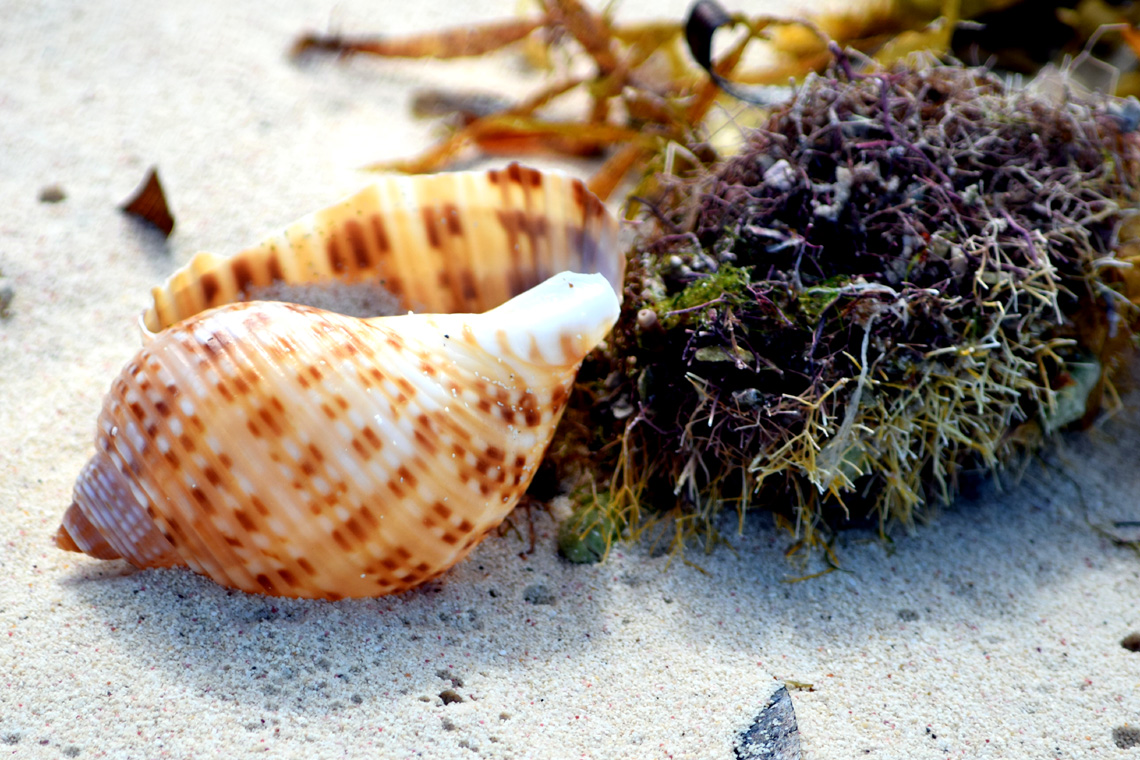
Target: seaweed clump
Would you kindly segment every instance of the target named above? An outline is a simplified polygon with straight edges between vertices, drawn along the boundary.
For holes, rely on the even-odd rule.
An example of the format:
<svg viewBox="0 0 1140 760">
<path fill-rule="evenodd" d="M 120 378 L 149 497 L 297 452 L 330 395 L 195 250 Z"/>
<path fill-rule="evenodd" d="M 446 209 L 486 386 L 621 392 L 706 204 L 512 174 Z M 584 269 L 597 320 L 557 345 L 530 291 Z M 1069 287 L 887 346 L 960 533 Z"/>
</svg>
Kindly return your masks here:
<svg viewBox="0 0 1140 760">
<path fill-rule="evenodd" d="M 595 477 L 611 479 L 607 506 L 624 525 L 665 524 L 677 544 L 694 535 L 712 536 L 723 505 L 771 509 L 808 544 L 819 544 L 840 524 L 912 525 L 928 506 L 950 501 L 972 474 L 999 471 L 1056 430 L 1092 417 L 1114 390 L 1110 380 L 1131 340 L 1135 312 L 1126 220 L 1136 199 L 1140 150 L 1135 103 L 1073 92 L 1063 78 L 1014 90 L 985 70 L 935 64 L 858 73 L 840 56 L 831 71 L 810 78 L 748 138 L 740 154 L 685 177 L 664 176 L 631 259 L 622 317 L 607 350 L 587 364 L 577 391 L 577 403 L 551 453 L 566 460 L 592 450 Z"/>
</svg>

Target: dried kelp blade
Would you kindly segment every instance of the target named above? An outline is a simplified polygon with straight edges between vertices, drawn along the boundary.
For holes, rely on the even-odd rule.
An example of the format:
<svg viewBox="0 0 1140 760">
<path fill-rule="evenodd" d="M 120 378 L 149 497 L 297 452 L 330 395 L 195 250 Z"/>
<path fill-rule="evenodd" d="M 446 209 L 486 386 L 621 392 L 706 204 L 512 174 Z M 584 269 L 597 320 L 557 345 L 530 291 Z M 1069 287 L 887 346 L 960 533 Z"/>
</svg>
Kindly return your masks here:
<svg viewBox="0 0 1140 760">
<path fill-rule="evenodd" d="M 774 19 L 751 22 L 743 16 L 733 16 L 713 0 L 699 0 L 693 4 L 685 26 L 685 38 L 693 59 L 706 71 L 714 83 L 728 94 L 747 103 L 766 106 L 771 102 L 770 89 L 762 86 L 749 86 L 732 81 L 721 74 L 713 61 L 713 37 L 718 29 L 743 24 L 751 29 L 750 37 L 759 33 L 761 27 Z M 795 23 L 818 36 L 825 43 L 830 42 L 825 34 L 809 21 L 802 20 Z"/>
<path fill-rule="evenodd" d="M 537 14 L 399 37 L 304 34 L 293 45 L 294 56 L 317 53 L 448 59 L 486 55 L 520 43 L 528 44 L 528 60 L 543 68 L 556 49 L 588 74 L 557 82 L 518 102 L 493 102 L 487 99 L 439 98 L 437 93 L 418 101 L 420 111 L 442 109 L 453 120 L 454 131 L 437 146 L 412 159 L 372 164 L 366 168 L 417 173 L 435 171 L 472 155 L 548 153 L 577 157 L 610 154 L 605 165 L 590 179 L 590 189 L 604 199 L 631 173 L 649 171 L 650 160 L 667 146 L 691 145 L 721 89 L 747 102 L 767 104 L 772 92 L 753 85 L 783 85 L 829 65 L 836 44 L 875 54 L 879 61 L 893 61 L 919 50 L 947 51 L 957 19 L 1008 7 L 1012 0 L 893 0 L 886 2 L 864 0 L 815 15 L 784 17 L 731 14 L 712 0 L 697 0 L 684 24 L 666 20 L 619 25 L 607 9 L 600 12 L 581 0 L 540 0 Z M 587 95 L 588 108 L 575 119 L 550 120 L 542 110 L 574 93 Z M 755 70 L 737 71 L 746 46 L 759 39 L 773 55 L 770 62 Z M 712 36 L 727 25 L 748 30 L 716 63 L 712 59 Z M 573 127 L 596 134 L 607 126 L 626 129 L 637 136 L 631 143 L 618 136 L 610 141 L 564 134 Z M 709 78 L 693 67 L 683 48 L 684 39 Z"/>
<path fill-rule="evenodd" d="M 420 156 L 412 159 L 380 162 L 366 166 L 367 171 L 395 171 L 413 174 L 431 172 L 440 165 L 457 158 L 470 148 L 476 146 L 488 155 L 513 155 L 555 151 L 564 155 L 584 157 L 596 156 L 615 143 L 644 143 L 647 138 L 633 129 L 607 124 L 586 124 L 546 121 L 525 116 L 507 115 L 493 115 L 477 119 Z"/>
<path fill-rule="evenodd" d="M 625 26 L 613 24 L 607 13 L 598 12 L 579 0 L 546 0 L 539 16 L 398 38 L 303 35 L 294 46 L 294 55 L 321 52 L 343 55 L 359 53 L 384 57 L 417 57 L 452 58 L 490 53 L 540 32 L 546 49 L 573 43 L 566 49 L 589 67 L 589 73 L 557 81 L 516 103 L 493 103 L 485 99 L 440 97 L 437 92 L 416 100 L 417 111 L 440 110 L 459 117 L 456 130 L 431 150 L 410 160 L 372 164 L 366 168 L 414 173 L 434 171 L 474 151 L 493 154 L 544 152 L 573 156 L 600 155 L 612 150 L 612 158 L 589 185 L 600 197 L 606 197 L 628 172 L 642 165 L 662 144 L 687 142 L 694 127 L 701 123 L 717 97 L 717 89 L 690 64 L 681 47 L 682 25 L 674 22 L 648 22 Z M 543 115 L 543 110 L 572 93 L 586 93 L 588 106 L 579 119 L 555 120 Z M 745 47 L 774 18 L 748 20 L 749 35 L 723 57 L 716 68 L 721 77 L 737 65 Z M 789 74 L 783 70 L 774 76 L 783 83 Z"/>
<path fill-rule="evenodd" d="M 143 182 L 132 196 L 120 207 L 122 211 L 130 215 L 135 216 L 151 224 L 159 230 L 168 238 L 172 232 L 176 223 L 169 209 L 163 188 L 159 179 L 156 167 L 152 167 Z"/>
<path fill-rule="evenodd" d="M 524 39 L 543 24 L 546 19 L 540 18 L 512 20 L 488 24 L 477 27 L 459 27 L 426 34 L 395 38 L 372 36 L 352 37 L 311 33 L 300 36 L 293 45 L 292 54 L 295 58 L 318 52 L 341 55 L 362 54 L 400 58 L 425 58 L 450 59 L 483 55 Z"/>
</svg>

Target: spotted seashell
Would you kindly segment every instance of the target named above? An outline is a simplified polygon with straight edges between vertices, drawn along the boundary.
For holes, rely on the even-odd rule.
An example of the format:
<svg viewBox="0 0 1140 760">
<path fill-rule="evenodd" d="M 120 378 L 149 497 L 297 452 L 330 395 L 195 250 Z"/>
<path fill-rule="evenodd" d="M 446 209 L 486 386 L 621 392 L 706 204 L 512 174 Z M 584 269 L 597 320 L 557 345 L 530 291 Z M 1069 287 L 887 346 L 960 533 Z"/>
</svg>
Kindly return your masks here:
<svg viewBox="0 0 1140 760">
<path fill-rule="evenodd" d="M 528 255 L 443 241 L 426 233 L 431 199 L 413 194 L 391 207 L 366 205 L 371 189 L 292 226 L 284 235 L 229 259 L 200 256 L 155 293 L 155 306 L 143 318 L 153 336 L 115 381 L 99 418 L 95 454 L 82 473 L 56 539 L 60 547 L 107 559 L 122 557 L 139 567 L 188 566 L 225 586 L 272 595 L 318 598 L 376 596 L 410 588 L 448 569 L 503 520 L 526 489 L 554 432 L 582 357 L 603 339 L 619 315 L 617 296 L 608 278 L 620 278 L 612 218 L 590 200 L 578 202 L 572 180 L 564 180 L 567 214 L 549 219 L 551 177 L 522 169 L 481 180 L 487 187 L 531 188 L 500 203 L 458 205 L 456 196 L 446 196 L 459 226 L 487 245 L 523 246 Z M 370 276 L 402 283 L 399 296 L 431 304 L 495 306 L 483 314 L 426 314 L 358 319 L 299 305 L 256 301 L 207 307 L 242 298 L 243 288 L 277 266 L 286 281 L 323 281 L 360 276 L 367 256 Z M 388 232 L 389 252 L 381 258 L 378 236 L 346 248 L 360 267 L 339 269 L 331 252 L 349 238 L 347 221 L 377 218 Z M 556 262 L 606 274 L 558 274 L 498 306 L 486 292 L 510 295 Z M 469 285 L 435 297 L 422 283 L 446 281 L 439 272 L 454 253 Z M 456 186 L 477 185 L 472 175 L 451 175 Z M 381 182 L 423 191 L 419 181 Z M 534 235 L 510 235 L 524 227 Z"/>
<path fill-rule="evenodd" d="M 621 297 L 625 260 L 618 247 L 618 222 L 580 180 L 511 164 L 507 169 L 408 177 L 385 177 L 339 203 L 305 217 L 257 245 L 228 258 L 203 252 L 153 291 L 154 305 L 143 314 L 144 327 L 152 333 L 211 307 L 246 300 L 261 287 L 282 283 L 297 285 L 331 282 L 381 284 L 398 299 L 402 309 L 426 313 L 479 313 L 495 307 L 562 271 L 602 273 Z"/>
</svg>

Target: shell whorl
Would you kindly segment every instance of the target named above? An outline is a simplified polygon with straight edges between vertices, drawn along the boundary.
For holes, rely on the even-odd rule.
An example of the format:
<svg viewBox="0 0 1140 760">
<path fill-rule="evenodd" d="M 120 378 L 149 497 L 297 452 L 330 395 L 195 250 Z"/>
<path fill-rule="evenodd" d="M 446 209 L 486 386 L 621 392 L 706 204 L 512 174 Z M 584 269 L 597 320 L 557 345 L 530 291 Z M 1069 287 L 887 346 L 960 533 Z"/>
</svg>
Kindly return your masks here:
<svg viewBox="0 0 1140 760">
<path fill-rule="evenodd" d="M 484 315 L 412 315 L 361 320 L 292 304 L 253 302 L 208 310 L 156 335 L 115 381 L 98 422 L 97 452 L 79 480 L 57 543 L 106 558 L 121 556 L 141 567 L 186 564 L 225 586 L 266 594 L 329 598 L 379 595 L 413 587 L 449 568 L 504 519 L 526 489 L 557 424 L 581 360 L 611 328 L 620 311 L 615 293 L 602 276 L 564 273 Z"/>
<path fill-rule="evenodd" d="M 579 181 L 513 165 L 502 171 L 384 179 L 227 259 L 203 252 L 153 291 L 153 305 L 142 316 L 146 345 L 113 383 L 98 422 L 95 454 L 82 473 L 56 539 L 59 547 L 106 559 L 123 558 L 140 567 L 188 565 L 223 585 L 252 592 L 303 597 L 374 596 L 410 588 L 446 570 L 500 523 L 527 487 L 554 432 L 582 357 L 603 339 L 617 318 L 625 260 L 617 244 L 618 223 Z M 383 284 L 404 307 L 428 313 L 361 320 L 299 305 L 252 301 L 260 286 L 329 284 Z"/>
</svg>

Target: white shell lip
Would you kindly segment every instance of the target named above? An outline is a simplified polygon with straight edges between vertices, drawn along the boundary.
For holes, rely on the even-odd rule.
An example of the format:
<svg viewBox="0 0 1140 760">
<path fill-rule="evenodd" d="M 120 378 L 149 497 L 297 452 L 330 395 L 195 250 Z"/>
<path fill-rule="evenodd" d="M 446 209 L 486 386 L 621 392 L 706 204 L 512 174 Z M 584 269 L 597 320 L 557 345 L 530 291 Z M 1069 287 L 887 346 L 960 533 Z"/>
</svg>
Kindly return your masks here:
<svg viewBox="0 0 1140 760">
<path fill-rule="evenodd" d="M 575 364 L 607 336 L 620 315 L 620 304 L 613 288 L 603 275 L 562 272 L 487 313 L 486 317 L 500 320 L 507 335 L 511 352 L 534 363 L 554 366 Z M 492 351 L 493 344 L 489 337 L 476 335 L 482 345 Z M 527 325 L 526 331 L 508 328 L 521 322 Z"/>
</svg>

